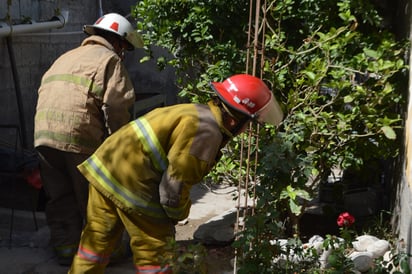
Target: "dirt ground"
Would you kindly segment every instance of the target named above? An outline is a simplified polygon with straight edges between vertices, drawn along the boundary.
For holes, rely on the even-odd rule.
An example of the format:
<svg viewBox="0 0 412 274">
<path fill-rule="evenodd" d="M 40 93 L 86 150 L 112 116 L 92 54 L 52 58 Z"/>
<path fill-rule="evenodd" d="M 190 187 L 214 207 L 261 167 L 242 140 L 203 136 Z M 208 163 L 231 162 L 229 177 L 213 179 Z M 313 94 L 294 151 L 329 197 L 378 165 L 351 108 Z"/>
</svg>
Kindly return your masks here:
<svg viewBox="0 0 412 274">
<path fill-rule="evenodd" d="M 194 234 L 200 225 L 206 223 L 212 218 L 221 214 L 229 209 L 232 209 L 236 204 L 231 195 L 233 192 L 234 188 L 226 185 L 212 187 L 202 184 L 194 186 L 191 193 L 192 203 L 192 208 L 187 223 L 176 225 L 176 240 L 180 246 L 185 246 L 198 244 L 194 239 Z M 207 252 L 206 261 L 208 274 L 222 274 L 233 273 L 234 250 L 229 243 L 228 245 L 216 246 L 203 245 Z"/>
<path fill-rule="evenodd" d="M 206 260 L 207 268 L 207 274 L 222 274 L 233 273 L 233 269 L 234 249 L 229 245 L 217 246 L 203 245 L 207 252 Z M 206 222 L 211 218 L 205 217 L 198 220 L 189 220 L 188 224 L 182 225 L 176 225 L 176 239 L 179 245 L 185 246 L 198 244 L 193 238 L 193 234 L 199 226 Z"/>
<path fill-rule="evenodd" d="M 1 199 L 6 192 L 0 188 L 0 248 L 3 247 L 0 251 L 0 274 L 43 273 L 58 274 L 67 273 L 66 267 L 59 266 L 55 261 L 48 247 L 49 232 L 46 226 L 45 216 L 43 210 L 39 210 L 36 214 L 38 229 L 37 232 L 34 227 L 34 220 L 32 214 L 28 209 L 32 207 L 23 208 L 16 211 L 13 220 L 13 233 L 12 252 L 8 249 L 10 232 L 10 219 L 11 213 L 8 204 L 3 208 L 1 204 L 7 200 Z M 234 202 L 231 196 L 233 192 L 233 188 L 226 186 L 213 187 L 201 185 L 193 186 L 192 206 L 188 221 L 183 225 L 176 225 L 176 239 L 178 244 L 183 247 L 197 244 L 194 240 L 193 235 L 199 226 L 207 222 L 212 218 L 221 214 L 234 206 Z M 224 246 L 204 246 L 207 252 L 206 260 L 207 268 L 207 274 L 224 274 L 233 273 L 233 268 L 231 262 L 234 257 L 234 252 L 230 245 Z M 107 269 L 109 273 L 120 273 L 125 274 L 134 272 L 129 259 L 124 262 Z M 15 266 L 15 259 L 20 261 L 18 268 Z M 8 269 L 13 269 L 12 273 Z M 29 273 L 26 269 L 30 269 Z"/>
</svg>

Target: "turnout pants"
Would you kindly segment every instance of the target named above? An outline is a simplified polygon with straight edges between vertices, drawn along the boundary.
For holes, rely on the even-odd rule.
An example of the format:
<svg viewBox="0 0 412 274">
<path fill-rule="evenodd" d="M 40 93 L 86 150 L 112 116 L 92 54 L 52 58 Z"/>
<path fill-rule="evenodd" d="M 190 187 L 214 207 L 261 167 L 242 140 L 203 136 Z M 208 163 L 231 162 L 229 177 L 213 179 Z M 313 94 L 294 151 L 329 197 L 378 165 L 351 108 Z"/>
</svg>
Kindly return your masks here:
<svg viewBox="0 0 412 274">
<path fill-rule="evenodd" d="M 47 200 L 45 211 L 47 221 L 50 231 L 50 239 L 59 261 L 62 264 L 69 265 L 77 249 L 80 238 L 81 232 L 85 222 L 88 196 L 88 182 L 78 170 L 77 166 L 89 157 L 89 155 L 66 152 L 47 147 L 42 146 L 36 148 L 40 157 L 40 170 L 43 184 Z"/>
<path fill-rule="evenodd" d="M 133 260 L 137 273 L 172 273 L 171 267 L 166 266 L 162 266 L 161 257 L 168 258 L 173 255 L 165 248 L 170 238 L 174 238 L 175 232 L 174 225 L 171 220 L 166 220 L 160 224 L 149 217 L 138 213 L 128 213 L 119 209 L 111 200 L 102 195 L 91 185 L 89 191 L 89 203 L 87 209 L 88 221 L 83 231 L 78 252 L 75 256 L 69 273 L 74 274 L 88 273 L 92 274 L 99 273 L 103 273 L 110 259 L 110 257 L 125 228 L 130 236 L 130 245 L 133 255 Z"/>
</svg>

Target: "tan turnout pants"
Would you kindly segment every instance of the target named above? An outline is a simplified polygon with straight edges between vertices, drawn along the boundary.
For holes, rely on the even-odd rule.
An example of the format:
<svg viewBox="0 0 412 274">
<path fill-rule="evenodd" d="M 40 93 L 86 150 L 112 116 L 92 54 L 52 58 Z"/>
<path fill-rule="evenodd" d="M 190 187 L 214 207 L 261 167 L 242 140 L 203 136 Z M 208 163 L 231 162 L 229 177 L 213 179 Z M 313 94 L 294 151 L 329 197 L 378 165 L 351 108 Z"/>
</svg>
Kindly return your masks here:
<svg viewBox="0 0 412 274">
<path fill-rule="evenodd" d="M 167 257 L 172 255 L 164 249 L 169 239 L 175 235 L 174 225 L 171 220 L 166 220 L 161 224 L 154 222 L 153 218 L 136 213 L 127 213 L 121 210 L 109 199 L 102 195 L 91 185 L 89 192 L 89 202 L 87 210 L 88 221 L 83 231 L 79 247 L 79 250 L 74 259 L 69 273 L 74 274 L 89 273 L 91 274 L 104 273 L 106 267 L 116 244 L 120 238 L 125 227 L 130 237 L 130 246 L 133 253 L 133 260 L 137 273 L 172 273 L 171 268 L 167 266 L 161 266 L 161 261 L 160 256 Z"/>
<path fill-rule="evenodd" d="M 47 221 L 50 231 L 50 241 L 52 245 L 60 263 L 70 265 L 72 259 L 77 250 L 78 245 L 83 227 L 85 223 L 88 195 L 88 187 L 89 183 L 79 171 L 76 167 L 90 156 L 89 155 L 66 152 L 47 147 L 41 146 L 36 148 L 39 154 L 40 160 L 40 170 L 42 181 L 47 199 L 45 210 Z"/>
</svg>

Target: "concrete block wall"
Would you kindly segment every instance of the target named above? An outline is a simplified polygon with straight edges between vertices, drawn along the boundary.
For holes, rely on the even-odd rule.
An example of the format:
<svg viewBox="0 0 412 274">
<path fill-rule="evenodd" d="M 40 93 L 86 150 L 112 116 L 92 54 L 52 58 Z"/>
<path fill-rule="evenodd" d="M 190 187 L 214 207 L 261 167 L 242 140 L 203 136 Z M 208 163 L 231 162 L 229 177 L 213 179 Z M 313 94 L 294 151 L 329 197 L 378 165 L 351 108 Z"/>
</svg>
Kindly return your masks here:
<svg viewBox="0 0 412 274">
<path fill-rule="evenodd" d="M 9 23 L 7 18 L 11 18 L 13 25 L 23 24 L 22 19 L 28 18 L 36 22 L 48 21 L 56 15 L 56 11 L 68 11 L 68 20 L 62 29 L 52 29 L 34 33 L 17 34 L 7 37 L 0 37 L 0 105 L 1 113 L 0 120 L 0 136 L 6 139 L 13 138 L 12 133 L 6 132 L 1 128 L 3 124 L 19 124 L 21 120 L 19 116 L 16 94 L 16 90 L 20 90 L 22 101 L 24 123 L 21 127 L 24 131 L 26 148 L 31 149 L 33 142 L 33 120 L 37 98 L 37 90 L 40 84 L 42 76 L 52 63 L 63 53 L 78 46 L 86 36 L 82 31 L 83 25 L 93 23 L 99 16 L 100 9 L 103 13 L 116 12 L 125 16 L 130 14 L 130 8 L 136 1 L 94 0 L 90 1 L 72 0 L 11 0 L 11 6 L 7 6 L 7 1 L 0 1 L 0 24 Z M 165 94 L 168 104 L 174 104 L 176 100 L 176 88 L 174 84 L 174 73 L 171 69 L 160 72 L 157 70 L 154 62 L 142 64 L 138 60 L 146 54 L 142 48 L 128 54 L 125 63 L 134 84 L 137 95 L 141 93 L 160 93 Z M 12 65 L 17 69 L 13 75 Z M 164 53 L 159 49 L 158 54 Z"/>
</svg>

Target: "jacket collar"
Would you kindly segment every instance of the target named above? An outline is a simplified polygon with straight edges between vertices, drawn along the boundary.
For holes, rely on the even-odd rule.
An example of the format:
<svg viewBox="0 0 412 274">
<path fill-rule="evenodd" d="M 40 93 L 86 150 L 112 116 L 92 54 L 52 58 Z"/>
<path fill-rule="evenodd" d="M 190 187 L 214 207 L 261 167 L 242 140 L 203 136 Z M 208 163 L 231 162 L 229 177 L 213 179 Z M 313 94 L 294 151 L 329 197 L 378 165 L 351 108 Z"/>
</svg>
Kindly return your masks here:
<svg viewBox="0 0 412 274">
<path fill-rule="evenodd" d="M 115 50 L 111 43 L 110 44 L 107 40 L 100 36 L 96 35 L 92 35 L 83 40 L 83 41 L 81 44 L 81 46 L 90 45 L 96 44 L 101 45 L 113 51 Z"/>
<path fill-rule="evenodd" d="M 225 136 L 229 137 L 229 139 L 233 138 L 233 134 L 228 130 L 224 127 L 224 125 L 222 117 L 222 112 L 219 107 L 214 104 L 213 101 L 214 100 L 212 100 L 208 102 L 208 105 L 213 115 L 216 120 L 221 131 Z"/>
</svg>

